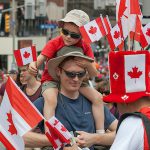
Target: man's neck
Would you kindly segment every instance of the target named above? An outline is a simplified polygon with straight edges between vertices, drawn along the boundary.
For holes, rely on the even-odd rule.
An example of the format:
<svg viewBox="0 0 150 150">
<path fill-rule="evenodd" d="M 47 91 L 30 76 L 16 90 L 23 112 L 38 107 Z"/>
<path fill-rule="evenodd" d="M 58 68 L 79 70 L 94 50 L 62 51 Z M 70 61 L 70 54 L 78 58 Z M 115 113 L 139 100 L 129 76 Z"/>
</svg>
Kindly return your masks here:
<svg viewBox="0 0 150 150">
<path fill-rule="evenodd" d="M 61 88 L 60 93 L 67 97 L 71 99 L 77 99 L 79 95 L 79 91 L 74 92 L 76 91 L 68 91 L 64 89 L 62 89 Z"/>
</svg>

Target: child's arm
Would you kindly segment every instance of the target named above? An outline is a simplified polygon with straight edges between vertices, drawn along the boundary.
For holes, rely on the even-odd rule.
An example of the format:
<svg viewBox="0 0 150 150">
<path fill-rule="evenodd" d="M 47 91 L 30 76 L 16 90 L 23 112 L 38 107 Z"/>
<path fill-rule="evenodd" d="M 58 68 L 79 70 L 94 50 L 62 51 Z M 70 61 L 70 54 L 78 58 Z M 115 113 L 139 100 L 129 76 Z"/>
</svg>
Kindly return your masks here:
<svg viewBox="0 0 150 150">
<path fill-rule="evenodd" d="M 31 62 L 29 66 L 29 72 L 34 75 L 37 75 L 38 71 L 38 67 L 48 58 L 45 56 L 40 54 L 37 58 L 37 61 L 35 62 Z"/>
<path fill-rule="evenodd" d="M 44 100 L 44 106 L 43 113 L 46 120 L 48 120 L 53 116 L 55 116 L 55 110 L 57 105 L 57 101 L 58 89 L 56 88 L 48 88 L 43 92 L 42 96 L 43 94 Z M 45 131 L 47 131 L 47 127 L 45 125 Z"/>
<path fill-rule="evenodd" d="M 95 63 L 94 62 L 90 62 L 84 59 L 83 57 L 83 59 L 79 58 L 81 59 L 75 58 L 77 64 L 82 67 L 85 68 L 87 68 L 87 71 L 90 77 L 94 77 L 97 76 L 98 72 L 95 66 Z"/>
<path fill-rule="evenodd" d="M 95 89 L 88 86 L 84 87 L 80 87 L 80 90 L 79 90 L 81 94 L 85 96 L 92 104 L 92 110 L 95 122 L 97 133 L 101 133 L 104 132 L 104 108 L 102 99 L 102 95 L 96 90 Z"/>
</svg>

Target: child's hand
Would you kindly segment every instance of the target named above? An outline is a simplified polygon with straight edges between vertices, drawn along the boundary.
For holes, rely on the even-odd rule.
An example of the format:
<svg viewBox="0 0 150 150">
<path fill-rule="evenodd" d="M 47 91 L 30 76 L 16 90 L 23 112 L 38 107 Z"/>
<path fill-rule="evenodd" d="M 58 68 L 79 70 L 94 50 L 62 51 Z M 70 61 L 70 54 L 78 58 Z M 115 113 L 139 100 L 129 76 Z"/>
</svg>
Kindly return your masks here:
<svg viewBox="0 0 150 150">
<path fill-rule="evenodd" d="M 83 68 L 87 68 L 90 64 L 91 66 L 91 64 L 92 63 L 87 60 L 83 58 L 81 58 L 75 57 L 74 59 L 76 62 L 76 64 Z"/>
<path fill-rule="evenodd" d="M 28 69 L 29 69 L 29 72 L 34 75 L 37 75 L 38 71 L 36 64 L 36 62 L 31 62 Z"/>
</svg>

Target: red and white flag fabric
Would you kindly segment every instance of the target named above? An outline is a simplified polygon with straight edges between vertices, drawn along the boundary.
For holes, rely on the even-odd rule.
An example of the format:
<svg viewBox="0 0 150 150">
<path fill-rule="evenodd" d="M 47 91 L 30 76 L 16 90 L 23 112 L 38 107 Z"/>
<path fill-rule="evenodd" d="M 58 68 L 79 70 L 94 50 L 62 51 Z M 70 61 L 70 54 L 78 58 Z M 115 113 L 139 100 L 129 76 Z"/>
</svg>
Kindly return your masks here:
<svg viewBox="0 0 150 150">
<path fill-rule="evenodd" d="M 119 21 L 124 14 L 124 13 L 127 8 L 126 4 L 126 0 L 116 0 L 116 20 Z"/>
<path fill-rule="evenodd" d="M 150 43 L 150 23 L 146 24 L 143 28 L 143 32 L 148 43 L 149 45 Z"/>
<path fill-rule="evenodd" d="M 113 50 L 118 47 L 118 46 L 122 44 L 123 40 L 122 42 L 122 32 L 121 34 L 122 31 L 120 29 L 118 24 L 116 24 L 112 29 L 108 35 L 107 36 L 107 37 L 111 50 Z"/>
<path fill-rule="evenodd" d="M 15 145 L 15 142 L 11 140 L 10 139 L 6 131 L 3 129 L 3 127 L 0 125 L 0 142 L 3 143 L 3 144 L 7 150 L 16 150 L 17 148 L 16 147 L 17 145 Z M 24 146 L 22 147 L 23 150 Z M 24 144 L 23 145 L 24 145 Z"/>
<path fill-rule="evenodd" d="M 64 126 L 57 118 L 53 116 L 52 118 L 51 118 L 45 123 L 49 130 L 50 131 L 46 133 L 47 136 L 50 141 L 53 145 L 54 148 L 57 149 L 62 146 L 66 143 L 70 144 L 71 142 L 71 140 L 73 137 L 71 134 Z"/>
<path fill-rule="evenodd" d="M 142 13 L 140 7 L 139 0 L 116 0 L 116 17 L 118 22 L 122 17 L 123 15 L 127 17 L 128 17 L 133 14 L 136 15 L 138 15 L 142 17 Z"/>
<path fill-rule="evenodd" d="M 13 80 L 9 77 L 6 84 L 6 88 L 3 99 L 1 104 L 0 111 L 0 124 L 6 132 L 4 132 L 8 134 L 3 135 L 8 138 L 9 141 L 15 145 L 15 149 L 18 150 L 24 150 L 24 146 L 23 141 L 21 137 L 26 133 L 33 128 L 42 120 L 43 120 L 43 116 L 42 116 L 31 102 L 26 96 L 20 89 Z"/>
<path fill-rule="evenodd" d="M 148 44 L 146 37 L 144 34 L 142 24 L 140 19 L 138 15 L 136 17 L 135 29 L 133 27 L 133 30 L 132 29 L 130 35 L 131 39 L 138 41 L 141 45 L 141 47 L 145 48 Z M 133 31 L 134 29 L 135 31 Z"/>
<path fill-rule="evenodd" d="M 97 41 L 99 41 L 102 37 L 106 35 L 105 30 L 101 19 L 100 17 L 88 23 L 83 26 L 80 27 L 80 31 L 83 38 L 87 43 L 91 43 Z"/>
<path fill-rule="evenodd" d="M 30 46 L 32 47 L 21 48 L 23 49 L 14 50 L 14 55 L 18 66 L 21 66 L 26 65 L 32 62 L 37 60 L 36 51 L 36 50 L 35 46 Z"/>
<path fill-rule="evenodd" d="M 45 133 L 47 137 L 51 143 L 53 147 L 55 150 L 59 150 L 60 148 L 64 146 L 64 143 L 60 141 L 60 140 L 54 130 L 54 127 L 50 124 L 47 122 L 45 122 L 45 123 L 48 128 L 50 130 Z"/>
<path fill-rule="evenodd" d="M 107 15 L 106 17 L 103 18 L 103 25 L 105 29 L 106 35 L 111 31 L 112 27 L 109 19 Z"/>
</svg>

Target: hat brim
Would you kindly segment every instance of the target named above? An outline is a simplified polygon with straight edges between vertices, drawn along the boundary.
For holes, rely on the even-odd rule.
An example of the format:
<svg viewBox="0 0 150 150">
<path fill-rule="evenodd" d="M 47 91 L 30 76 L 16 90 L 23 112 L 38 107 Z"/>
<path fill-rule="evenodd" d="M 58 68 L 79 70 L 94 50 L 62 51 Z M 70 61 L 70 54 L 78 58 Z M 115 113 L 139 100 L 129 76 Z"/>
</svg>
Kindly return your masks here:
<svg viewBox="0 0 150 150">
<path fill-rule="evenodd" d="M 130 103 L 134 102 L 140 98 L 146 96 L 150 96 L 150 93 L 146 92 L 136 92 L 132 93 L 120 94 L 114 94 L 112 93 L 108 95 L 103 97 L 103 101 L 105 102 L 118 103 Z"/>
<path fill-rule="evenodd" d="M 70 22 L 73 23 L 79 27 L 83 25 L 77 21 L 73 20 L 75 19 L 70 18 L 70 19 L 67 17 L 58 21 L 59 27 L 63 27 L 63 25 L 65 22 L 70 23 Z"/>
<path fill-rule="evenodd" d="M 54 80 L 58 81 L 59 79 L 56 73 L 56 70 L 60 63 L 66 58 L 70 56 L 79 57 L 79 58 L 83 58 L 91 62 L 95 61 L 91 58 L 84 55 L 82 57 L 81 54 L 77 53 L 72 52 L 74 53 L 69 53 L 65 55 L 54 58 L 49 60 L 48 63 L 48 73 L 52 76 Z"/>
</svg>

